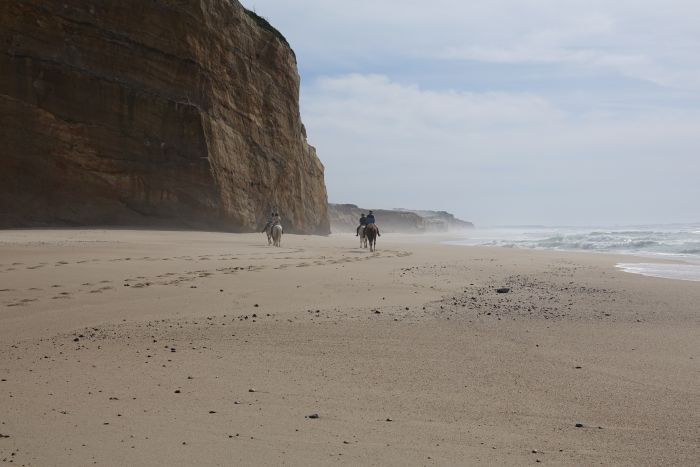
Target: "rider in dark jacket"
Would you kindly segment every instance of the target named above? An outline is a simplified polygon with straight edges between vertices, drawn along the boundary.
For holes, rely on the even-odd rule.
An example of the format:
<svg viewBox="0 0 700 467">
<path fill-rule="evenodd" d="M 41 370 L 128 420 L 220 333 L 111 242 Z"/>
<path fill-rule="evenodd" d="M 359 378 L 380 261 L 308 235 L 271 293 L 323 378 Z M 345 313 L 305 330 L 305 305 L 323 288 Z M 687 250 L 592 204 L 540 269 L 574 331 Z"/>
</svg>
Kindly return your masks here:
<svg viewBox="0 0 700 467">
<path fill-rule="evenodd" d="M 364 213 L 362 213 L 360 218 L 359 221 L 359 225 L 356 230 L 356 236 L 360 235 L 359 234 L 359 230 L 361 227 L 366 225 L 366 218 Z"/>
<path fill-rule="evenodd" d="M 381 236 L 380 232 L 379 234 L 379 229 L 376 225 L 375 216 L 374 218 L 373 211 L 369 211 L 369 213 L 367 217 L 366 218 L 366 225 L 374 224 L 377 229 L 377 232 L 378 236 Z"/>
<path fill-rule="evenodd" d="M 264 227 L 262 231 L 264 234 L 268 228 L 269 227 L 271 226 L 273 222 L 274 212 L 272 212 L 267 218 L 267 222 Z"/>
</svg>

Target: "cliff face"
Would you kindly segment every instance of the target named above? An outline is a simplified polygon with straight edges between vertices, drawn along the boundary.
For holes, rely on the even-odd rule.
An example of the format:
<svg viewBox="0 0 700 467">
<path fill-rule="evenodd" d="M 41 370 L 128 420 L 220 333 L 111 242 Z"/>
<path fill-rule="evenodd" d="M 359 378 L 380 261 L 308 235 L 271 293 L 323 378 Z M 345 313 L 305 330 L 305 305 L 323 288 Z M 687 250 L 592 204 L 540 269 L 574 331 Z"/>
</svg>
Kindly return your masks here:
<svg viewBox="0 0 700 467">
<path fill-rule="evenodd" d="M 164 226 L 246 231 L 258 228 L 271 208 L 277 207 L 289 232 L 326 234 L 330 231 L 323 168 L 312 147 L 308 145 L 298 109 L 299 79 L 294 54 L 278 31 L 233 0 L 121 0 L 117 2 L 87 2 L 80 0 L 9 0 L 0 2 L 0 161 L 0 227 L 55 225 L 121 225 Z"/>
<path fill-rule="evenodd" d="M 375 209 L 374 213 L 379 227 L 384 232 L 420 233 L 435 232 L 444 232 L 464 229 L 473 227 L 472 223 L 458 219 L 451 214 L 444 211 L 414 211 L 403 209 L 395 209 L 391 210 Z M 370 211 L 351 204 L 329 204 L 329 214 L 332 231 L 337 233 L 344 232 L 355 232 L 361 213 L 366 214 Z"/>
<path fill-rule="evenodd" d="M 423 219 L 415 213 L 407 212 L 400 212 L 388 210 L 376 209 L 373 212 L 377 220 L 377 224 L 380 228 L 382 232 L 396 232 L 417 233 L 425 231 Z M 360 208 L 352 204 L 329 204 L 329 214 L 332 231 L 337 233 L 344 232 L 354 232 L 358 225 L 358 221 L 362 213 L 367 214 L 369 210 Z"/>
<path fill-rule="evenodd" d="M 407 212 L 411 212 L 416 214 L 423 218 L 425 226 L 425 230 L 428 232 L 442 232 L 463 230 L 473 228 L 474 224 L 471 222 L 465 221 L 455 217 L 454 215 L 445 211 L 415 210 L 397 209 L 397 211 Z"/>
</svg>

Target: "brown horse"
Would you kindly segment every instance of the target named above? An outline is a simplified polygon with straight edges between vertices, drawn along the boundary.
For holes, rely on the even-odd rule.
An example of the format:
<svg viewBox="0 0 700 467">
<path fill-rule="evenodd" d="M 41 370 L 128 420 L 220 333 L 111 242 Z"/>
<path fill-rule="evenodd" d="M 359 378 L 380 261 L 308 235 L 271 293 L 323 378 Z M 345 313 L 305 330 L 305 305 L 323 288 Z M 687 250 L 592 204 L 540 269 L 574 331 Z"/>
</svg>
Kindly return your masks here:
<svg viewBox="0 0 700 467">
<path fill-rule="evenodd" d="M 379 232 L 377 227 L 373 224 L 368 224 L 365 229 L 365 235 L 367 239 L 369 246 L 371 252 L 374 252 L 376 248 L 376 240 Z"/>
</svg>

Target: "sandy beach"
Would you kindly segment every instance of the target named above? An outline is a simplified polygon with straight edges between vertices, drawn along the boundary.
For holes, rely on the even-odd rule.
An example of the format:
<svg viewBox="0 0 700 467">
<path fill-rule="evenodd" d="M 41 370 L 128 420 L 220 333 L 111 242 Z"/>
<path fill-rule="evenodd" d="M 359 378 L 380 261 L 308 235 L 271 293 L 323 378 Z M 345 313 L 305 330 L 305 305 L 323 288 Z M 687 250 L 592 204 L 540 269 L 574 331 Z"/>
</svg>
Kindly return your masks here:
<svg viewBox="0 0 700 467">
<path fill-rule="evenodd" d="M 700 283 L 644 277 L 615 270 L 616 262 L 629 262 L 631 257 L 443 245 L 434 237 L 383 235 L 374 254 L 360 248 L 357 238 L 348 234 L 325 237 L 285 235 L 280 249 L 268 246 L 263 234 L 114 230 L 7 230 L 0 233 L 0 462 L 29 466 L 352 465 L 698 465 L 700 461 Z"/>
</svg>

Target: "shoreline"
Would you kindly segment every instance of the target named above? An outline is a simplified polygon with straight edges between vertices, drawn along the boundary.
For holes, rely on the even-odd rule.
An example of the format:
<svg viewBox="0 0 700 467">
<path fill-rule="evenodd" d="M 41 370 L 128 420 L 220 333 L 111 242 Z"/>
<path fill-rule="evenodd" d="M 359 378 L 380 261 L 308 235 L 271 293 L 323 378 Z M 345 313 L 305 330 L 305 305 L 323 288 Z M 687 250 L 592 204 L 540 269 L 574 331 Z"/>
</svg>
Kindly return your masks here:
<svg viewBox="0 0 700 467">
<path fill-rule="evenodd" d="M 479 464 L 520 465 L 537 461 L 554 465 L 691 465 L 698 457 L 700 390 L 697 386 L 700 357 L 700 288 L 693 282 L 650 278 L 616 270 L 617 256 L 485 247 L 456 248 L 408 236 L 383 235 L 374 254 L 359 248 L 359 241 L 349 233 L 325 237 L 284 235 L 281 248 L 268 247 L 264 235 L 174 231 L 0 231 L 0 387 L 6 396 L 0 402 L 0 456 L 22 465 L 185 465 L 206 464 L 377 465 L 434 465 Z"/>
<path fill-rule="evenodd" d="M 631 274 L 637 274 L 655 278 L 696 282 L 700 282 L 700 255 L 673 253 L 661 253 L 638 251 L 595 250 L 538 247 L 474 244 L 460 243 L 460 240 L 448 240 L 441 243 L 456 246 L 498 248 L 527 250 L 534 251 L 550 251 L 566 253 L 576 253 L 620 256 L 620 260 L 615 267 Z M 672 269 L 674 268 L 655 267 L 658 265 L 678 265 L 682 268 Z M 645 260 L 631 263 L 630 259 Z"/>
</svg>

